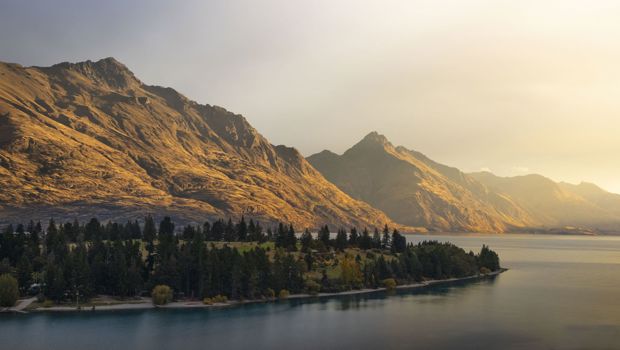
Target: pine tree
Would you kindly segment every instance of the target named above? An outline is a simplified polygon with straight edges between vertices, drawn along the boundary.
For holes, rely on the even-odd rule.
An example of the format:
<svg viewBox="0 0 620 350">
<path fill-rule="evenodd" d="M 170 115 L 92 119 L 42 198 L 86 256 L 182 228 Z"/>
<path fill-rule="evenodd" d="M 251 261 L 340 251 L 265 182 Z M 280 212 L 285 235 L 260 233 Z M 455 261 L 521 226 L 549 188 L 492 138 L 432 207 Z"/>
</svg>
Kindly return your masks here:
<svg viewBox="0 0 620 350">
<path fill-rule="evenodd" d="M 309 229 L 306 228 L 300 239 L 302 252 L 309 252 L 312 248 L 313 239 L 312 235 L 309 230 Z"/>
<path fill-rule="evenodd" d="M 365 228 L 359 240 L 359 247 L 364 250 L 373 248 L 372 247 L 372 239 L 367 229 L 368 228 Z"/>
<path fill-rule="evenodd" d="M 286 246 L 289 252 L 290 251 L 297 251 L 297 239 L 295 233 L 295 231 L 291 223 L 289 226 L 286 236 Z"/>
<path fill-rule="evenodd" d="M 242 216 L 236 228 L 237 233 L 237 237 L 236 238 L 240 241 L 246 241 L 248 237 L 248 227 L 245 221 L 245 220 L 244 216 Z"/>
<path fill-rule="evenodd" d="M 335 244 L 335 248 L 340 251 L 344 251 L 346 249 L 347 245 L 347 235 L 345 230 L 343 229 L 339 229 L 336 236 Z"/>
<path fill-rule="evenodd" d="M 318 236 L 318 240 L 322 243 L 325 248 L 328 248 L 330 244 L 330 231 L 328 226 L 326 225 L 320 229 Z"/>
<path fill-rule="evenodd" d="M 384 227 L 383 232 L 383 234 L 381 242 L 381 248 L 384 249 L 389 249 L 391 246 L 391 242 L 389 229 L 387 225 L 387 223 Z"/>
<path fill-rule="evenodd" d="M 224 236 L 224 240 L 229 242 L 233 242 L 238 240 L 237 238 L 235 227 L 232 221 L 233 220 L 229 218 L 229 219 L 225 227 Z"/>
<path fill-rule="evenodd" d="M 280 222 L 275 236 L 275 246 L 278 247 L 286 248 L 287 246 L 287 232 L 285 228 L 284 227 L 283 223 Z"/>
<path fill-rule="evenodd" d="M 95 218 L 93 218 L 85 225 L 84 230 L 85 238 L 87 241 L 91 241 L 99 239 L 103 239 L 101 237 L 102 235 L 100 222 Z"/>
<path fill-rule="evenodd" d="M 353 227 L 350 232 L 349 239 L 349 245 L 355 247 L 359 245 L 359 239 L 360 237 L 355 227 Z"/>
<path fill-rule="evenodd" d="M 397 231 L 399 230 L 394 229 L 392 235 L 392 242 L 391 251 L 395 253 L 401 253 L 405 251 L 407 245 L 406 238 Z"/>
<path fill-rule="evenodd" d="M 16 267 L 17 271 L 17 277 L 19 288 L 22 293 L 25 293 L 30 285 L 32 280 L 31 275 L 32 277 L 32 265 L 29 260 L 27 256 L 23 254 L 20 259 Z"/>
<path fill-rule="evenodd" d="M 377 249 L 381 248 L 381 238 L 378 229 L 375 227 L 372 239 L 372 247 Z"/>
</svg>

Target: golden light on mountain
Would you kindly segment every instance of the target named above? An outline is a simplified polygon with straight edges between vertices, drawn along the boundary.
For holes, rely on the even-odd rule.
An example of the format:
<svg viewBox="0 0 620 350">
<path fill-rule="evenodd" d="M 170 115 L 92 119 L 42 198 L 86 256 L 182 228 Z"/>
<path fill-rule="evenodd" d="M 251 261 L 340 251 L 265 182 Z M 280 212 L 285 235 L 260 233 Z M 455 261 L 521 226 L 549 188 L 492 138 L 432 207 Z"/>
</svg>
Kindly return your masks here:
<svg viewBox="0 0 620 350">
<path fill-rule="evenodd" d="M 293 148 L 272 145 L 241 116 L 216 106 L 202 105 L 189 100 L 171 88 L 144 85 L 122 64 L 111 57 L 95 62 L 63 63 L 49 67 L 24 67 L 14 64 L 0 63 L 0 196 L 3 220 L 12 221 L 34 213 L 38 219 L 46 220 L 51 217 L 87 219 L 91 216 L 119 220 L 140 217 L 148 213 L 171 215 L 180 222 L 195 221 L 200 222 L 208 218 L 246 215 L 265 221 L 285 220 L 301 227 L 317 227 L 325 223 L 335 225 L 380 226 L 391 222 L 383 213 L 358 200 L 354 200 L 326 180 Z"/>
</svg>

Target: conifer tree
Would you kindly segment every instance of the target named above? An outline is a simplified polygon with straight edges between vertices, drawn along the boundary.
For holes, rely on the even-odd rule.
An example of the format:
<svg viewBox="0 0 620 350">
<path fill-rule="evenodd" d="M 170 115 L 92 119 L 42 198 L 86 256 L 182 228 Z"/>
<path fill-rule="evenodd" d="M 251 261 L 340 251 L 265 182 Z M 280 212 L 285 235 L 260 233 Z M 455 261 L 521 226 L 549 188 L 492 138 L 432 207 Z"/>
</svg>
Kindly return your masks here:
<svg viewBox="0 0 620 350">
<path fill-rule="evenodd" d="M 387 224 L 384 227 L 383 231 L 383 235 L 381 241 L 381 248 L 384 249 L 390 249 L 391 245 L 390 233 Z"/>
<path fill-rule="evenodd" d="M 312 247 L 313 239 L 312 235 L 309 230 L 309 229 L 306 228 L 300 239 L 302 252 L 306 252 L 306 253 L 310 251 Z"/>
</svg>

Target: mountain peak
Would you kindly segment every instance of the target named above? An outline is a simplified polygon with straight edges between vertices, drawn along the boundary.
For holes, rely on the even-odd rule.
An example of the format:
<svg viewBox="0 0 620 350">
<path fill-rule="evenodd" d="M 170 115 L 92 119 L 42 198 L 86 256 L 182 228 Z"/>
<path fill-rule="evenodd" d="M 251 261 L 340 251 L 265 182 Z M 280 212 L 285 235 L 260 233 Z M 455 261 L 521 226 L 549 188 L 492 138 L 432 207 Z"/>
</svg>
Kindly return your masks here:
<svg viewBox="0 0 620 350">
<path fill-rule="evenodd" d="M 378 143 L 383 145 L 389 143 L 388 139 L 383 135 L 378 133 L 377 131 L 373 131 L 368 134 L 362 139 L 362 142 L 369 143 Z"/>
<path fill-rule="evenodd" d="M 72 71 L 82 75 L 91 80 L 105 84 L 114 89 L 125 89 L 135 84 L 140 85 L 142 84 L 124 64 L 112 57 L 108 57 L 95 61 L 88 60 L 74 63 L 68 62 L 63 62 L 47 68 L 52 71 L 59 72 L 66 70 Z"/>
<path fill-rule="evenodd" d="M 383 135 L 375 131 L 372 131 L 364 137 L 364 138 L 350 149 L 360 149 L 379 148 L 383 149 L 387 147 L 391 146 L 391 144 L 387 138 Z"/>
</svg>

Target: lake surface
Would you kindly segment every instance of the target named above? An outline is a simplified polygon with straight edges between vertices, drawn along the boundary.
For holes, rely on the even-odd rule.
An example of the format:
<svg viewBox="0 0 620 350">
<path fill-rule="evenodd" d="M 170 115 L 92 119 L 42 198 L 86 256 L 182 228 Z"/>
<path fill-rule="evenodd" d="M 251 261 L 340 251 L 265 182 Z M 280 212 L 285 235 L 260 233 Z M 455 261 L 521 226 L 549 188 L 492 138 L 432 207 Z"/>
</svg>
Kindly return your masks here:
<svg viewBox="0 0 620 350">
<path fill-rule="evenodd" d="M 0 315 L 0 349 L 339 349 L 427 349 L 431 348 L 466 349 L 620 349 L 620 237 L 596 237 L 533 235 L 489 236 L 485 235 L 441 236 L 431 238 L 452 242 L 468 250 L 478 251 L 484 242 L 499 253 L 502 265 L 511 270 L 491 280 L 440 286 L 422 291 L 400 291 L 395 296 L 381 292 L 370 295 L 248 305 L 235 308 L 212 310 L 161 310 L 57 314 Z M 408 236 L 409 241 L 416 242 L 430 238 L 426 236 Z"/>
</svg>

